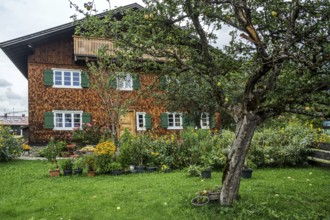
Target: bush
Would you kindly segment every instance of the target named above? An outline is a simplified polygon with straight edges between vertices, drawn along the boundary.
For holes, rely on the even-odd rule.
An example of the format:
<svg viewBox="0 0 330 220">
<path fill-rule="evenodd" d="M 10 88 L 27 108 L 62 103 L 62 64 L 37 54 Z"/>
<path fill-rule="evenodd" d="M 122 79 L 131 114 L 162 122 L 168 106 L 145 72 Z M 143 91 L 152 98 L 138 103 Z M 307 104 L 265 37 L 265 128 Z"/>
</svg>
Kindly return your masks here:
<svg viewBox="0 0 330 220">
<path fill-rule="evenodd" d="M 120 161 L 122 165 L 126 166 L 131 165 L 146 165 L 146 164 L 148 160 L 148 149 L 150 149 L 152 142 L 152 140 L 149 134 L 137 135 L 139 136 L 134 137 L 127 131 L 125 131 L 120 140 L 120 155 L 118 156 L 118 160 Z"/>
<path fill-rule="evenodd" d="M 96 155 L 96 159 L 95 163 L 96 167 L 96 171 L 99 173 L 107 173 L 111 171 L 111 165 L 113 161 L 113 158 L 108 154 L 101 154 L 97 156 Z"/>
<path fill-rule="evenodd" d="M 62 159 L 60 162 L 60 163 L 62 170 L 72 170 L 73 166 L 73 161 L 70 159 Z"/>
<path fill-rule="evenodd" d="M 250 150 L 249 157 L 257 166 L 268 166 L 272 167 L 276 166 L 279 167 L 286 166 L 307 165 L 307 157 L 310 151 L 309 147 L 313 142 L 316 135 L 315 131 L 296 122 L 290 122 L 286 127 L 280 128 L 267 128 L 256 132 L 252 141 Z"/>
<path fill-rule="evenodd" d="M 78 157 L 74 159 L 73 166 L 74 169 L 83 169 L 85 165 L 83 157 Z"/>
<path fill-rule="evenodd" d="M 0 126 L 0 162 L 10 161 L 12 159 L 19 156 L 22 151 L 22 147 L 23 140 L 19 138 L 15 138 L 10 132 L 10 128 L 5 126 Z"/>
<path fill-rule="evenodd" d="M 41 153 L 41 154 L 45 156 L 49 162 L 53 163 L 53 164 L 57 169 L 58 167 L 57 161 L 56 157 L 59 156 L 60 152 L 64 150 L 66 147 L 66 142 L 62 141 L 55 141 L 52 137 L 49 143 L 48 143 L 46 147 Z"/>
<path fill-rule="evenodd" d="M 114 155 L 116 151 L 116 147 L 113 142 L 109 141 L 105 141 L 105 142 L 100 143 L 96 145 L 94 152 L 95 154 L 100 155 L 107 155 L 112 156 Z"/>
</svg>

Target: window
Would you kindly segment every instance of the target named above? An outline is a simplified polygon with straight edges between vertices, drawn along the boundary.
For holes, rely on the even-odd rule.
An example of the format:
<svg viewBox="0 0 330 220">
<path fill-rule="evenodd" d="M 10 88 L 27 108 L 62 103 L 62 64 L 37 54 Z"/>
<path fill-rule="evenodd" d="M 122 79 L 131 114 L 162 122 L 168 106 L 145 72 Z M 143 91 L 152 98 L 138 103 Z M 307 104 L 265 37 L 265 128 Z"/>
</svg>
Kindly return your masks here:
<svg viewBox="0 0 330 220">
<path fill-rule="evenodd" d="M 74 128 L 80 128 L 82 124 L 82 112 L 80 111 L 53 111 L 54 113 L 54 119 L 55 123 L 54 130 L 71 130 Z"/>
<path fill-rule="evenodd" d="M 180 113 L 167 113 L 168 125 L 168 129 L 183 129 L 183 125 L 182 114 Z"/>
<path fill-rule="evenodd" d="M 117 88 L 121 90 L 133 90 L 133 81 L 132 77 L 130 73 L 123 73 L 122 75 L 117 78 Z"/>
<path fill-rule="evenodd" d="M 149 129 L 151 129 L 152 128 L 151 123 L 151 115 L 144 112 L 137 112 L 136 115 L 136 121 L 137 131 L 143 131 Z"/>
<path fill-rule="evenodd" d="M 137 130 L 140 131 L 146 130 L 146 122 L 145 117 L 146 113 L 144 112 L 137 112 L 136 115 L 136 120 Z"/>
<path fill-rule="evenodd" d="M 210 120 L 209 115 L 208 113 L 202 113 L 201 115 L 200 124 L 202 129 L 209 129 L 210 127 L 210 123 L 209 125 Z"/>
<path fill-rule="evenodd" d="M 56 69 L 52 72 L 54 72 L 53 76 L 54 78 L 54 87 L 71 88 L 81 88 L 81 72 L 76 70 L 60 70 Z"/>
</svg>

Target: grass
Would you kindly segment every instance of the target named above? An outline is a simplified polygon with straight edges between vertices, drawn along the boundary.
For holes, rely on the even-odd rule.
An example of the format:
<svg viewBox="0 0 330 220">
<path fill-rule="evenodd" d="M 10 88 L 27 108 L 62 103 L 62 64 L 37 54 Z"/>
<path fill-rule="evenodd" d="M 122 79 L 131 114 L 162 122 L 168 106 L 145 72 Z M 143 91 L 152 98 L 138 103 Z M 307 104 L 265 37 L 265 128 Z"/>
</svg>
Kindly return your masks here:
<svg viewBox="0 0 330 220">
<path fill-rule="evenodd" d="M 212 179 L 205 180 L 195 177 L 187 177 L 186 172 L 179 171 L 168 173 L 133 174 L 120 176 L 114 176 L 102 175 L 94 177 L 80 176 L 53 178 L 49 177 L 47 164 L 43 161 L 12 161 L 14 162 L 0 164 L 0 219 L 144 219 L 233 219 L 330 219 L 330 170 L 314 168 L 280 169 L 261 169 L 254 171 L 252 179 L 242 179 L 241 184 L 241 199 L 230 208 L 221 207 L 217 204 L 210 204 L 204 207 L 193 207 L 190 203 L 196 192 L 220 184 L 221 180 L 221 172 L 212 172 Z"/>
</svg>

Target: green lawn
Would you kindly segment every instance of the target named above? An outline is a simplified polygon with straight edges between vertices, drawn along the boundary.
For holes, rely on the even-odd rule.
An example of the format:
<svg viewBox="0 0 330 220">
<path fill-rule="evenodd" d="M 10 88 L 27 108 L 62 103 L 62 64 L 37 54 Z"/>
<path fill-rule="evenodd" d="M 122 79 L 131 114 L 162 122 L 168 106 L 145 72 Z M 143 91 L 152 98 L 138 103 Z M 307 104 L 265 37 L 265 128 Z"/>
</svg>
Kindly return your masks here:
<svg viewBox="0 0 330 220">
<path fill-rule="evenodd" d="M 283 169 L 262 169 L 254 171 L 252 179 L 243 179 L 241 183 L 241 199 L 231 208 L 220 207 L 216 204 L 212 204 L 205 207 L 193 207 L 190 202 L 196 192 L 203 189 L 219 185 L 221 181 L 221 172 L 213 172 L 211 180 L 202 180 L 196 177 L 187 177 L 186 172 L 177 171 L 170 173 L 133 174 L 120 176 L 114 176 L 102 175 L 94 177 L 69 177 L 49 178 L 47 162 L 39 161 L 16 161 L 0 164 L 0 219 L 128 219 L 211 219 L 330 219 L 330 170 L 315 168 Z"/>
</svg>

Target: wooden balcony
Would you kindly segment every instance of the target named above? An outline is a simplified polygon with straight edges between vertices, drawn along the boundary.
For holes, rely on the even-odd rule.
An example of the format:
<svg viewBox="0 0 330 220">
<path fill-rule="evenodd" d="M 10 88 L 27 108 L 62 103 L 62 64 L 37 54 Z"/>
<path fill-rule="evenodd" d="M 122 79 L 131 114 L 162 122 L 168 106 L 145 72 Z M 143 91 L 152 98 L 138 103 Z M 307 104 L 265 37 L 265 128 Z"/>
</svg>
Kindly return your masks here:
<svg viewBox="0 0 330 220">
<path fill-rule="evenodd" d="M 104 46 L 107 46 L 109 50 L 110 55 L 114 54 L 113 42 L 111 40 L 102 38 L 89 38 L 77 36 L 74 36 L 74 53 L 75 61 L 80 60 L 92 59 L 96 59 L 97 53 L 100 48 Z"/>
<path fill-rule="evenodd" d="M 101 38 L 91 38 L 76 36 L 74 36 L 74 57 L 75 61 L 82 60 L 96 60 L 98 51 L 101 47 L 106 46 L 108 47 L 108 51 L 109 55 L 115 55 L 115 51 L 113 43 L 114 42 L 109 39 Z M 166 58 L 162 57 L 158 57 L 158 58 L 145 54 L 144 53 L 141 60 L 149 59 L 154 60 L 158 62 L 165 62 Z"/>
</svg>

